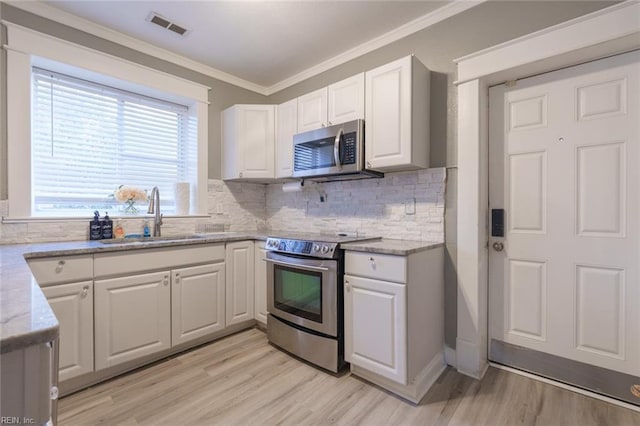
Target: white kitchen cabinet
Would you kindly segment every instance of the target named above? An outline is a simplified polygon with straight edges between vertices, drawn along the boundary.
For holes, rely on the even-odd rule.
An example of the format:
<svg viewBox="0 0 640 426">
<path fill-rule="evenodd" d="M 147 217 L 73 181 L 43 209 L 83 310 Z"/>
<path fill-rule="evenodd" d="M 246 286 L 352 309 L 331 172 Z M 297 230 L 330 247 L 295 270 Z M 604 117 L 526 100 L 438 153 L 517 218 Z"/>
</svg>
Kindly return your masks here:
<svg viewBox="0 0 640 426">
<path fill-rule="evenodd" d="M 365 94 L 364 83 L 364 72 L 346 79 L 309 93 L 298 98 L 298 133 L 338 124 L 345 122 L 364 118 L 364 98 Z"/>
<path fill-rule="evenodd" d="M 298 114 L 298 122 L 297 131 L 300 133 L 316 129 L 327 126 L 327 87 L 322 88 L 301 96 L 297 98 Z"/>
<path fill-rule="evenodd" d="M 254 295 L 254 318 L 263 325 L 266 326 L 267 318 L 267 265 L 264 259 L 266 258 L 265 241 L 255 241 L 254 260 L 254 279 L 255 286 Z"/>
<path fill-rule="evenodd" d="M 226 244 L 226 255 L 225 259 L 226 267 L 226 325 L 228 326 L 250 320 L 254 318 L 254 245 L 253 241 L 239 241 Z"/>
<path fill-rule="evenodd" d="M 406 381 L 406 334 L 407 330 L 406 321 L 406 285 L 375 280 L 353 276 L 345 276 L 345 351 L 346 361 L 404 385 Z"/>
<path fill-rule="evenodd" d="M 239 179 L 273 179 L 275 175 L 275 105 L 255 105 L 239 104 L 222 111 L 222 149 L 223 153 L 222 174 L 224 180 Z"/>
<path fill-rule="evenodd" d="M 0 370 L 2 374 L 2 380 L 0 380 L 0 424 L 11 424 L 57 425 L 56 406 L 57 402 L 52 400 L 51 395 L 57 391 L 55 387 L 55 372 L 52 372 L 52 365 L 55 355 L 50 343 L 40 343 L 4 353 L 0 357 Z"/>
<path fill-rule="evenodd" d="M 382 171 L 392 171 L 411 170 L 429 167 L 430 133 L 429 119 L 430 109 L 430 72 L 415 56 L 408 56 L 374 69 L 365 73 L 365 105 L 365 117 L 366 121 L 365 138 L 366 166 L 370 169 Z"/>
<path fill-rule="evenodd" d="M 170 302 L 171 294 L 170 283 L 171 275 L 169 270 L 94 281 L 95 320 L 95 365 L 97 370 L 113 366 L 167 349 L 171 348 L 171 317 Z"/>
<path fill-rule="evenodd" d="M 275 178 L 287 178 L 292 176 L 293 168 L 293 138 L 297 131 L 297 100 L 294 99 L 276 106 L 276 155 Z"/>
<path fill-rule="evenodd" d="M 327 89 L 328 93 L 328 125 L 334 125 L 358 119 L 364 119 L 365 97 L 365 83 L 364 72 L 333 84 L 329 85 Z"/>
<path fill-rule="evenodd" d="M 225 264 L 222 262 L 211 264 L 171 270 L 171 342 L 173 346 L 194 340 L 225 328 Z"/>
<path fill-rule="evenodd" d="M 354 251 L 346 251 L 345 259 L 344 296 L 345 312 L 345 360 L 351 363 L 352 373 L 373 382 L 414 402 L 418 403 L 444 369 L 444 275 L 443 250 L 441 246 L 402 256 Z"/>
<path fill-rule="evenodd" d="M 94 348 L 93 335 L 94 319 L 93 284 L 92 280 L 80 282 L 44 287 L 42 290 L 58 320 L 60 326 L 59 347 L 59 382 L 87 373 L 94 371 L 94 365 L 93 352 Z"/>
</svg>

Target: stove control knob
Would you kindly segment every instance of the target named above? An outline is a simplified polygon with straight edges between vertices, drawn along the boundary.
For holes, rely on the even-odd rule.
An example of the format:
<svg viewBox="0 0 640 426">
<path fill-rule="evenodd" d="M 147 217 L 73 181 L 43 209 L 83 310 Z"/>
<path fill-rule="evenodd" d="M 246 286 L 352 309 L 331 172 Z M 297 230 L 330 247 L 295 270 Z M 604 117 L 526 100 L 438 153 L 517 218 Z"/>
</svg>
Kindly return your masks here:
<svg viewBox="0 0 640 426">
<path fill-rule="evenodd" d="M 329 247 L 327 245 L 323 245 L 322 248 L 322 253 L 326 254 L 327 253 L 329 252 Z"/>
<path fill-rule="evenodd" d="M 314 253 L 315 252 L 319 252 L 320 250 L 320 245 L 316 244 L 315 244 L 313 248 Z"/>
</svg>

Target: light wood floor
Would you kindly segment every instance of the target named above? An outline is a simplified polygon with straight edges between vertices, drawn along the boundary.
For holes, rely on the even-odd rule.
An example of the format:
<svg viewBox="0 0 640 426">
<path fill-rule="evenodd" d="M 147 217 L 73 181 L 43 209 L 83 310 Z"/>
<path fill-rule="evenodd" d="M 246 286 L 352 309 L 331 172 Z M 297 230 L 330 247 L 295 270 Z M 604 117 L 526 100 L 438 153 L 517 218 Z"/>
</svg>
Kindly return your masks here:
<svg viewBox="0 0 640 426">
<path fill-rule="evenodd" d="M 513 425 L 640 425 L 640 413 L 626 409 L 501 370 L 491 368 L 480 382 L 465 376 L 448 367 L 419 405 L 413 405 L 347 373 L 339 377 L 331 376 L 287 355 L 268 344 L 264 332 L 251 329 L 74 394 L 59 400 L 59 425 L 135 425 L 139 424 L 196 425 L 270 425 L 274 424 L 307 425 L 341 424 L 346 425 Z"/>
</svg>

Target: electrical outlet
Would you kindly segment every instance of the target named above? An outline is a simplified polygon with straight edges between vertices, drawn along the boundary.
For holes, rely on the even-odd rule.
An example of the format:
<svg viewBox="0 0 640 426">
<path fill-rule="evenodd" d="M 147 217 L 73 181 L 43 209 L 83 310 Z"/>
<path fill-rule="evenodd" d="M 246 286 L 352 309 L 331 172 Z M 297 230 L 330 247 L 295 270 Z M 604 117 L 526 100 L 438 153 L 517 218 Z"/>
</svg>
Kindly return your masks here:
<svg viewBox="0 0 640 426">
<path fill-rule="evenodd" d="M 415 198 L 410 198 L 406 200 L 405 201 L 405 214 L 408 215 L 414 215 L 416 212 Z"/>
<path fill-rule="evenodd" d="M 216 214 L 221 215 L 224 213 L 223 208 L 224 207 L 220 204 L 217 204 L 216 207 Z"/>
</svg>

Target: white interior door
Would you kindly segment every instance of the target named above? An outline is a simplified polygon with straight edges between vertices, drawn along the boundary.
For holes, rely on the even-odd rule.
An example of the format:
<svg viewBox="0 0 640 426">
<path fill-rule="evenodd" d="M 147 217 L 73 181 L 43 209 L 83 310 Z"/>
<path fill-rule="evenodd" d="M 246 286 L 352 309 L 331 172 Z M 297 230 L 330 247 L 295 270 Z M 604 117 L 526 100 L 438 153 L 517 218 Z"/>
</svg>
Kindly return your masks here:
<svg viewBox="0 0 640 426">
<path fill-rule="evenodd" d="M 640 377 L 640 297 L 639 252 L 640 124 L 640 50 L 518 81 L 515 85 L 502 85 L 490 88 L 490 209 L 504 209 L 504 237 L 490 237 L 489 312 L 490 358 L 492 341 L 504 342 L 558 357 Z M 536 371 L 535 364 L 524 368 Z"/>
</svg>

